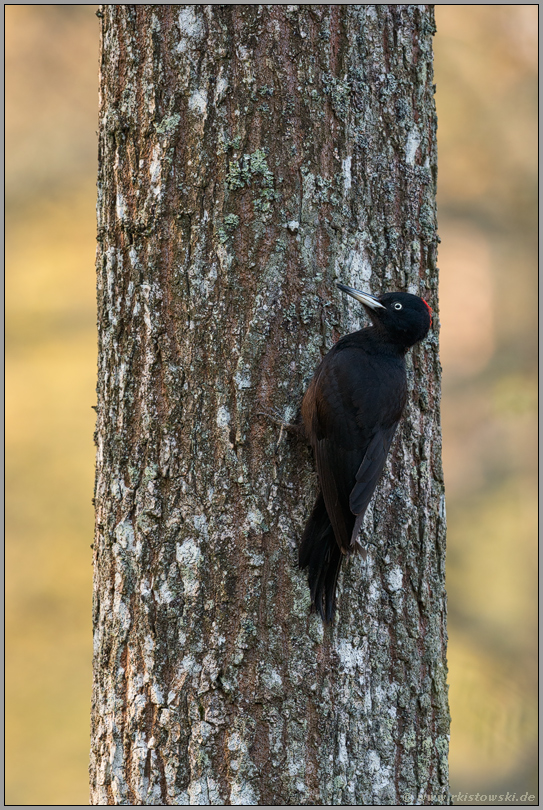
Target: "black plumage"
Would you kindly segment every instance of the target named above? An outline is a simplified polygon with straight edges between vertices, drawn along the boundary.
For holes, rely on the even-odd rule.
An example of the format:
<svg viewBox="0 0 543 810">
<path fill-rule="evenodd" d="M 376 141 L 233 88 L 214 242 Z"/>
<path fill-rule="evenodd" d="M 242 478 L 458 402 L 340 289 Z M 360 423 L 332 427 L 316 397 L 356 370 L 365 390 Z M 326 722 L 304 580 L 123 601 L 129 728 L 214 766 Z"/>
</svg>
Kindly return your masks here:
<svg viewBox="0 0 543 810">
<path fill-rule="evenodd" d="M 407 392 L 405 358 L 406 350 L 425 337 L 431 325 L 431 309 L 421 297 L 402 292 L 388 293 L 378 298 L 339 284 L 339 288 L 361 302 L 372 321 L 372 325 L 340 339 L 322 360 L 303 399 L 302 417 L 306 434 L 313 448 L 321 490 L 305 528 L 299 551 L 299 567 L 307 568 L 312 604 L 326 623 L 332 620 L 335 607 L 335 592 L 342 559 L 359 547 L 357 539 L 364 515 L 384 467 L 391 443 L 406 402 Z"/>
</svg>

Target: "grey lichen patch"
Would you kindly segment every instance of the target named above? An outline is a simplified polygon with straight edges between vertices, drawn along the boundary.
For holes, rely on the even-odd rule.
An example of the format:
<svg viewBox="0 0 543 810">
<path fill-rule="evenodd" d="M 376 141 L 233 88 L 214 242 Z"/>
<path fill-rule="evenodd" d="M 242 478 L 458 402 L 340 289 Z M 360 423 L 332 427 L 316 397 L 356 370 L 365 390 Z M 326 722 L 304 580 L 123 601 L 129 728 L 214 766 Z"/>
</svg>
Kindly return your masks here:
<svg viewBox="0 0 543 810">
<path fill-rule="evenodd" d="M 270 211 L 272 202 L 280 198 L 281 194 L 274 189 L 274 175 L 268 167 L 266 149 L 256 149 L 253 153 L 246 154 L 237 160 L 230 161 L 226 181 L 227 188 L 233 191 L 244 188 L 253 188 L 257 190 L 253 203 L 254 212 L 262 214 Z"/>
<path fill-rule="evenodd" d="M 198 14 L 198 6 L 190 5 L 181 7 L 178 16 L 178 21 L 180 38 L 177 50 L 181 53 L 196 48 L 200 42 L 205 32 L 205 25 L 203 17 Z"/>
<path fill-rule="evenodd" d="M 282 678 L 279 672 L 271 665 L 264 665 L 260 677 L 260 682 L 265 691 L 268 700 L 272 697 L 279 697 L 284 694 L 284 690 Z"/>
<path fill-rule="evenodd" d="M 337 115 L 341 119 L 345 119 L 348 113 L 351 91 L 350 85 L 347 81 L 339 79 L 331 74 L 323 74 L 323 87 L 326 94 L 330 96 L 333 108 Z"/>
<path fill-rule="evenodd" d="M 267 161 L 266 153 L 264 149 L 258 149 L 252 153 L 243 155 L 238 161 L 230 161 L 226 182 L 229 189 L 234 190 L 248 186 L 253 182 L 258 174 L 261 178 L 261 184 L 264 188 L 273 186 L 274 180 L 273 175 L 268 166 Z"/>
<path fill-rule="evenodd" d="M 181 116 L 177 113 L 172 114 L 164 117 L 159 124 L 155 124 L 155 129 L 159 135 L 170 135 L 174 133 L 178 127 L 181 120 Z"/>
<path fill-rule="evenodd" d="M 250 806 L 259 804 L 259 792 L 254 778 L 257 772 L 256 766 L 251 757 L 250 752 L 256 729 L 256 723 L 252 717 L 239 717 L 235 722 L 232 729 L 228 735 L 226 746 L 229 758 L 228 766 L 230 771 L 231 777 L 230 804 L 235 805 L 241 805 Z"/>
<path fill-rule="evenodd" d="M 223 133 L 221 138 L 219 142 L 220 146 L 220 151 L 226 153 L 230 150 L 238 151 L 241 147 L 242 141 L 241 137 L 239 135 L 231 138 L 226 134 Z"/>
<path fill-rule="evenodd" d="M 223 222 L 224 222 L 224 227 L 227 231 L 231 231 L 235 229 L 239 224 L 239 218 L 236 214 L 225 215 Z"/>
<path fill-rule="evenodd" d="M 233 214 L 229 214 L 224 217 L 223 221 L 223 225 L 218 228 L 218 234 L 220 240 L 223 244 L 227 242 L 229 237 L 235 230 L 239 225 L 240 220 L 238 215 Z"/>
</svg>

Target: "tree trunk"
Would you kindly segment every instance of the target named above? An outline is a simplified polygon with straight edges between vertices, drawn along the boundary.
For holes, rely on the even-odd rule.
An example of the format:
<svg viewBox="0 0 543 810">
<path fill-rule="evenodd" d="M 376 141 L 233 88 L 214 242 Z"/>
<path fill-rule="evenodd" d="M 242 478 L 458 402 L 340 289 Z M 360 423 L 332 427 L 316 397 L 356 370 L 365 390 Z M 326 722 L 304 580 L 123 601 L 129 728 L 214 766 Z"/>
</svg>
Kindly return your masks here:
<svg viewBox="0 0 543 810">
<path fill-rule="evenodd" d="M 438 325 L 408 359 L 409 403 L 362 533 L 368 556 L 350 558 L 342 567 L 335 624 L 327 629 L 310 610 L 306 575 L 297 569 L 297 546 L 318 487 L 310 449 L 261 413 L 274 410 L 293 421 L 313 371 L 336 338 L 362 325 L 361 308 L 338 293 L 334 280 L 372 292 L 400 289 L 421 294 L 437 310 L 435 189 L 436 157 L 432 70 L 433 7 L 424 5 L 108 5 L 101 6 L 102 36 L 98 214 L 99 381 L 98 390 L 91 803 L 96 804 L 339 805 L 446 804 L 448 728 L 445 650 L 444 503 L 440 448 Z"/>
</svg>

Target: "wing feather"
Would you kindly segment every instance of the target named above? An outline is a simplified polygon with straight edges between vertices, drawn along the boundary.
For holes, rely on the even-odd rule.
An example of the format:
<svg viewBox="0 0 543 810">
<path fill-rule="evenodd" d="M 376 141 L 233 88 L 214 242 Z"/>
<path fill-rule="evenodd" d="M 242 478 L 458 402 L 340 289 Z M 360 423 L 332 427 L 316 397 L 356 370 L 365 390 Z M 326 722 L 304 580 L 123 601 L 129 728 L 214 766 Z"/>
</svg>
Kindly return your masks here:
<svg viewBox="0 0 543 810">
<path fill-rule="evenodd" d="M 385 465 L 388 453 L 397 425 L 397 423 L 386 429 L 377 430 L 369 444 L 356 475 L 356 482 L 350 494 L 349 505 L 353 514 L 360 515 L 366 511 L 381 474 Z"/>
</svg>

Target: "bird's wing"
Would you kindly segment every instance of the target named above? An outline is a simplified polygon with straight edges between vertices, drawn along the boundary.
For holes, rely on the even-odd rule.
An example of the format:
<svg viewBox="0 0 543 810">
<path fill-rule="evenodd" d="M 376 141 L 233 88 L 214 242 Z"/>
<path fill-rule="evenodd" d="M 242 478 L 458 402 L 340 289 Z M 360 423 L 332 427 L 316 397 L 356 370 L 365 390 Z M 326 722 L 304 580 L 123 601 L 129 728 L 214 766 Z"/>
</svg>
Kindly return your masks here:
<svg viewBox="0 0 543 810">
<path fill-rule="evenodd" d="M 338 545 L 345 554 L 351 551 L 363 521 L 364 515 L 386 463 L 386 459 L 397 424 L 389 428 L 377 430 L 365 448 L 347 449 L 331 439 L 320 440 L 315 447 L 316 462 L 323 496 Z"/>
<path fill-rule="evenodd" d="M 361 464 L 356 474 L 356 482 L 350 494 L 349 505 L 352 513 L 356 515 L 363 515 L 367 508 L 385 464 L 387 455 L 398 423 L 396 423 L 386 429 L 380 429 L 375 433 L 368 446 Z"/>
<path fill-rule="evenodd" d="M 360 464 L 360 449 L 349 450 L 337 443 L 332 439 L 320 439 L 314 446 L 317 470 L 327 512 L 331 522 L 336 540 L 343 553 L 348 553 L 351 549 L 351 538 L 353 530 L 354 518 L 349 505 L 349 498 L 357 470 Z"/>
</svg>

